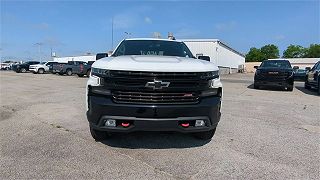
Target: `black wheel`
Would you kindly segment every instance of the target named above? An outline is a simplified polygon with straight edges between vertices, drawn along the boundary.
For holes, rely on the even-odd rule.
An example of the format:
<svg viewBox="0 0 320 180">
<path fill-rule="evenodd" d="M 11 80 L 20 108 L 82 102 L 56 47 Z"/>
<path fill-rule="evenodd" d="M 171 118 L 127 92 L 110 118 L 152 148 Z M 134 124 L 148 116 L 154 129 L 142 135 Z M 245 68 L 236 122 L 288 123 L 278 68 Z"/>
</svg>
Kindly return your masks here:
<svg viewBox="0 0 320 180">
<path fill-rule="evenodd" d="M 38 68 L 38 73 L 41 74 L 45 73 L 44 72 L 44 69 L 40 68 L 39 70 Z"/>
<path fill-rule="evenodd" d="M 90 128 L 90 132 L 92 137 L 97 141 L 105 140 L 108 136 L 107 132 L 96 130 L 91 127 Z"/>
<path fill-rule="evenodd" d="M 89 77 L 91 72 L 91 70 L 88 70 L 86 74 L 87 77 Z"/>
<path fill-rule="evenodd" d="M 293 91 L 293 85 L 291 85 L 287 87 L 287 91 Z"/>
<path fill-rule="evenodd" d="M 71 76 L 72 74 L 72 70 L 71 69 L 67 69 L 66 71 L 66 75 Z"/>
<path fill-rule="evenodd" d="M 20 72 L 25 73 L 26 71 L 26 69 L 25 68 L 21 68 L 20 71 Z"/>
<path fill-rule="evenodd" d="M 259 86 L 255 84 L 254 85 L 254 89 L 259 89 Z"/>
<path fill-rule="evenodd" d="M 216 129 L 215 127 L 214 129 L 207 131 L 202 132 L 198 132 L 193 134 L 196 138 L 204 140 L 208 140 L 212 139 L 213 135 L 214 136 Z"/>
<path fill-rule="evenodd" d="M 306 81 L 304 86 L 306 90 L 307 89 L 311 89 L 311 86 L 309 85 L 307 81 Z"/>
<path fill-rule="evenodd" d="M 77 74 L 79 78 L 80 77 L 83 77 L 85 75 L 81 74 Z"/>
</svg>

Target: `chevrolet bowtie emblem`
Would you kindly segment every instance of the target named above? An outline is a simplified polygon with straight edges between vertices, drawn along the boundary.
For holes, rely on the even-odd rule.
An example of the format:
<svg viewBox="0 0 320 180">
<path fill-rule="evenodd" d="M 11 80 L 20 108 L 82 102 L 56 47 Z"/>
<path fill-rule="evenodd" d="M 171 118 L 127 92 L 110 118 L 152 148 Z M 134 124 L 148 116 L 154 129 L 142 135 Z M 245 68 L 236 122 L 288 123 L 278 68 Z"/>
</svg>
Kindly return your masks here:
<svg viewBox="0 0 320 180">
<path fill-rule="evenodd" d="M 152 88 L 155 90 L 157 89 L 161 89 L 167 87 L 169 87 L 170 83 L 171 82 L 166 82 L 155 80 L 152 82 L 147 82 L 145 86 L 145 87 Z"/>
</svg>

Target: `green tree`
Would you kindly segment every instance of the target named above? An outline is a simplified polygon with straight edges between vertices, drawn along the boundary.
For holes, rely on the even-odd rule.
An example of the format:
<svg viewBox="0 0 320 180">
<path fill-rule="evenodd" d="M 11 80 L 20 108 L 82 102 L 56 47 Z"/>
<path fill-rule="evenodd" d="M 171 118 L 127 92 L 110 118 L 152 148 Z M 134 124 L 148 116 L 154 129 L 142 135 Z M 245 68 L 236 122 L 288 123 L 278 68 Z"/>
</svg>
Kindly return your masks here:
<svg viewBox="0 0 320 180">
<path fill-rule="evenodd" d="M 265 59 L 270 59 L 279 58 L 279 51 L 278 47 L 272 44 L 267 44 L 269 45 L 266 45 L 262 47 L 261 48 L 260 50 L 263 55 L 264 55 Z"/>
<path fill-rule="evenodd" d="M 264 60 L 265 58 L 263 54 L 262 55 L 261 50 L 254 47 L 253 47 L 249 49 L 251 50 L 246 54 L 246 62 L 260 62 Z"/>
<path fill-rule="evenodd" d="M 303 47 L 299 45 L 292 45 L 291 43 L 291 45 L 287 47 L 287 48 L 283 53 L 283 58 L 298 58 L 305 57 L 308 49 Z"/>
<path fill-rule="evenodd" d="M 320 58 L 320 44 L 311 44 L 307 50 L 306 53 L 305 57 L 310 58 Z"/>
</svg>

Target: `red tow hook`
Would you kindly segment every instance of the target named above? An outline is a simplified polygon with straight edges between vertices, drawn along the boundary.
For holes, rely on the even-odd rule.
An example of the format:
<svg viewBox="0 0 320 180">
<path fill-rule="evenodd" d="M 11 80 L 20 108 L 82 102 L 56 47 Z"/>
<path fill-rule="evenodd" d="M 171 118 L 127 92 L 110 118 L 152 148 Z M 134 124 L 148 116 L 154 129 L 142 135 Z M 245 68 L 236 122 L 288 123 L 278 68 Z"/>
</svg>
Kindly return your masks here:
<svg viewBox="0 0 320 180">
<path fill-rule="evenodd" d="M 189 127 L 190 124 L 188 123 L 182 123 L 181 126 L 185 128 Z"/>
<path fill-rule="evenodd" d="M 124 127 L 126 127 L 130 126 L 130 123 L 126 122 L 124 122 L 120 124 Z"/>
</svg>

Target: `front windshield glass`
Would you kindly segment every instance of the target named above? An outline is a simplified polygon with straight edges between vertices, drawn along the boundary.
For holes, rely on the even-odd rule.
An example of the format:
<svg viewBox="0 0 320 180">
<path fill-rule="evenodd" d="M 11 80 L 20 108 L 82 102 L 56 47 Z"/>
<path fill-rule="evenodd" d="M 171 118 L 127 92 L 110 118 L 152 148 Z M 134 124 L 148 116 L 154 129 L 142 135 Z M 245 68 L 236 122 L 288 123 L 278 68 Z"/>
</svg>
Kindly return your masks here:
<svg viewBox="0 0 320 180">
<path fill-rule="evenodd" d="M 146 55 L 167 56 L 173 56 L 184 57 L 188 57 L 192 58 L 193 56 L 189 49 L 187 47 L 183 42 L 168 41 L 156 40 L 124 40 L 119 46 L 116 50 L 113 56 L 134 55 Z"/>
<path fill-rule="evenodd" d="M 283 60 L 271 61 L 273 60 L 266 60 L 268 61 L 263 61 L 260 67 L 267 68 L 291 68 L 291 64 L 287 61 Z"/>
</svg>

